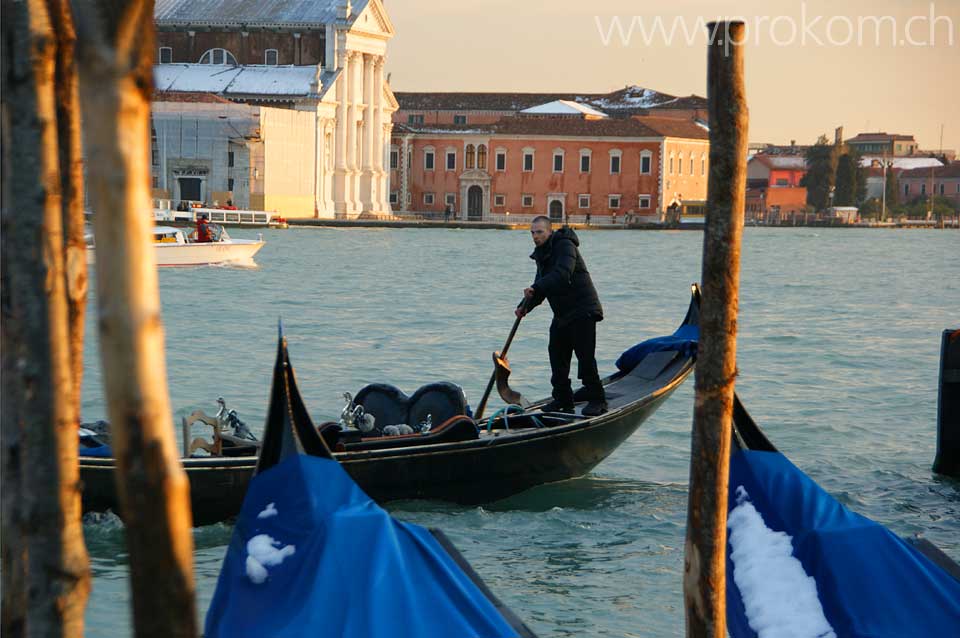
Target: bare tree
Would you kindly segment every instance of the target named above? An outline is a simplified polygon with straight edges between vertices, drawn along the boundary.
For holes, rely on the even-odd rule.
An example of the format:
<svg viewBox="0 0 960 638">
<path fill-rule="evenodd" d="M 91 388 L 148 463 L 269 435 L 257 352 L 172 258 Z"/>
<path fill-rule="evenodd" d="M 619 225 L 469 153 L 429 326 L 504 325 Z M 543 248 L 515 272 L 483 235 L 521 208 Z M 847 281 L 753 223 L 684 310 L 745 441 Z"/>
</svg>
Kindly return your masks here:
<svg viewBox="0 0 960 638">
<path fill-rule="evenodd" d="M 725 614 L 726 607 L 725 560 L 728 475 L 735 376 L 740 249 L 744 218 L 748 119 L 743 72 L 744 22 L 719 22 L 708 25 L 712 35 L 708 58 L 708 105 L 710 117 L 710 162 L 707 215 L 703 246 L 702 280 L 703 296 L 700 320 L 700 337 L 695 376 L 695 396 L 685 554 L 684 586 L 687 636 L 721 638 L 726 637 Z"/>
<path fill-rule="evenodd" d="M 196 635 L 189 485 L 177 455 L 167 387 L 163 337 L 155 257 L 150 240 L 149 145 L 149 111 L 153 88 L 152 73 L 154 37 L 152 0 L 118 0 L 98 2 L 85 0 L 76 2 L 80 95 L 84 113 L 96 115 L 84 119 L 86 157 L 98 158 L 87 166 L 87 182 L 97 247 L 97 309 L 104 380 L 117 467 L 116 482 L 130 555 L 134 625 L 137 636 L 175 637 Z"/>
<path fill-rule="evenodd" d="M 13 477 L 15 493 L 4 483 L 4 515 L 13 509 L 14 536 L 6 539 L 7 525 L 4 521 L 4 563 L 14 567 L 12 590 L 8 600 L 6 572 L 4 576 L 4 603 L 26 604 L 23 615 L 16 609 L 4 611 L 4 630 L 41 636 L 82 636 L 83 614 L 89 591 L 89 565 L 81 528 L 77 431 L 78 415 L 68 343 L 60 179 L 55 98 L 56 37 L 44 0 L 21 2 L 4 2 L 4 169 L 3 252 L 4 374 L 12 370 L 12 379 L 4 379 L 4 402 L 3 409 L 4 461 L 14 461 L 11 472 L 19 468 L 19 477 Z M 26 593 L 17 589 L 24 556 L 26 567 Z M 16 152 L 15 165 L 9 156 Z"/>
</svg>

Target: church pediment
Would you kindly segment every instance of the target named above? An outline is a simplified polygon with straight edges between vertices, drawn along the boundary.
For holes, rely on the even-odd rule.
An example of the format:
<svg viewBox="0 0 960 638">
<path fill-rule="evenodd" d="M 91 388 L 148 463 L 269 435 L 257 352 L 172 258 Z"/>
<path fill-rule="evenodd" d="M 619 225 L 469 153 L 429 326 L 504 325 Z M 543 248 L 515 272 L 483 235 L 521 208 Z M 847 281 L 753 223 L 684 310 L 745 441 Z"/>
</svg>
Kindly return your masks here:
<svg viewBox="0 0 960 638">
<path fill-rule="evenodd" d="M 392 38 L 395 34 L 395 30 L 380 0 L 369 0 L 365 8 L 352 24 L 350 31 L 354 33 L 377 36 L 386 39 Z"/>
</svg>

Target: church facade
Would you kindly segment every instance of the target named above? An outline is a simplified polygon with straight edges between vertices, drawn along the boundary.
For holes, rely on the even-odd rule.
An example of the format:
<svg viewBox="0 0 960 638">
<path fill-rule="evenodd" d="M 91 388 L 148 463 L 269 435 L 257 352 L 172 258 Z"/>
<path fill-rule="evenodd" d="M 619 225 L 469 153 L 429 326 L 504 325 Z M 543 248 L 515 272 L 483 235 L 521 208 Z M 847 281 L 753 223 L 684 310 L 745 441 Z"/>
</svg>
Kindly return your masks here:
<svg viewBox="0 0 960 638">
<path fill-rule="evenodd" d="M 380 0 L 259 0 L 255 3 L 232 0 L 158 0 L 155 7 L 157 46 L 152 154 L 154 194 L 176 201 L 187 199 L 213 204 L 214 199 L 231 200 L 238 206 L 275 211 L 287 217 L 376 217 L 390 214 L 388 162 L 393 113 L 399 108 L 383 74 L 387 45 L 395 32 Z"/>
</svg>

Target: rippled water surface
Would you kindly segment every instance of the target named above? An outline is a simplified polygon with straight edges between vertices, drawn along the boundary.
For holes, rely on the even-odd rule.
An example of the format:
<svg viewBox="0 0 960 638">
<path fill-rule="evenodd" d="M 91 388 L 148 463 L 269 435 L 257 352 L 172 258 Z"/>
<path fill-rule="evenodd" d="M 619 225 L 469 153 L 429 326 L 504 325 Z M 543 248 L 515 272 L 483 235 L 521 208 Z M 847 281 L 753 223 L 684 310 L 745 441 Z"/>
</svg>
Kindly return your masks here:
<svg viewBox="0 0 960 638">
<path fill-rule="evenodd" d="M 749 410 L 779 448 L 845 504 L 905 535 L 921 531 L 955 559 L 960 559 L 960 486 L 930 474 L 936 443 L 936 399 L 940 332 L 960 325 L 960 234 L 952 231 L 905 230 L 747 229 L 744 237 L 738 346 L 740 375 L 736 387 Z M 258 269 L 207 268 L 163 269 L 160 274 L 170 396 L 176 419 L 200 407 L 212 413 L 219 395 L 258 431 L 265 416 L 278 317 L 282 318 L 303 395 L 317 422 L 338 416 L 342 393 L 375 381 L 391 382 L 409 393 L 424 383 L 446 379 L 461 384 L 475 405 L 490 373 L 490 352 L 501 347 L 513 320 L 512 309 L 534 273 L 528 233 L 511 231 L 370 229 L 294 229 L 266 232 Z M 677 636 L 683 632 L 682 568 L 693 385 L 690 379 L 627 441 L 588 477 L 540 488 L 485 507 L 467 508 L 432 502 L 395 502 L 388 507 L 400 519 L 444 529 L 496 593 L 541 636 Z M 607 314 L 598 331 L 598 360 L 603 374 L 624 349 L 643 339 L 672 332 L 687 307 L 690 283 L 699 279 L 702 236 L 699 232 L 581 232 L 582 248 Z M 127 561 L 120 524 L 108 521 L 84 526 L 95 576 L 88 614 L 88 636 L 129 636 Z M 545 306 L 523 321 L 510 352 L 513 386 L 531 397 L 550 393 L 546 341 L 550 313 Z M 232 529 L 226 524 L 195 530 L 199 614 L 206 612 Z M 89 336 L 82 416 L 86 421 L 105 417 L 95 338 Z M 343 598 L 384 595 L 390 592 L 344 592 Z"/>
</svg>

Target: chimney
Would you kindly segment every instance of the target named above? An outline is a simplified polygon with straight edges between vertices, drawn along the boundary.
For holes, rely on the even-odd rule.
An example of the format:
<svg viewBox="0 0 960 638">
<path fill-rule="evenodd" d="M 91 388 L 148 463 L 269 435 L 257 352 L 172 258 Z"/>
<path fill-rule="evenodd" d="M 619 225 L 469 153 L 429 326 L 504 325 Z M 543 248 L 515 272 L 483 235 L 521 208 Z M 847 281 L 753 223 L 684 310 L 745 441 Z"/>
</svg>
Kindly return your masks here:
<svg viewBox="0 0 960 638">
<path fill-rule="evenodd" d="M 843 142 L 843 126 L 835 128 L 835 145 L 840 146 Z"/>
</svg>

